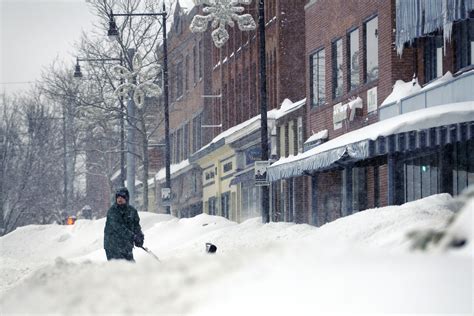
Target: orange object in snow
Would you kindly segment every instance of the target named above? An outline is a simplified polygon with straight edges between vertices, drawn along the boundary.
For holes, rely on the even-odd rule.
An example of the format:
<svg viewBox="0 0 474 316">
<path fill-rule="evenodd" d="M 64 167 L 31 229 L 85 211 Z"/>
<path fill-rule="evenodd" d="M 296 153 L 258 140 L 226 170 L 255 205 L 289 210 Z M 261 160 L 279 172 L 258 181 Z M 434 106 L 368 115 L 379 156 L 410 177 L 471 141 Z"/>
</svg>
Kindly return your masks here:
<svg viewBox="0 0 474 316">
<path fill-rule="evenodd" d="M 76 217 L 74 216 L 71 216 L 67 217 L 66 221 L 66 225 L 74 225 L 76 220 Z"/>
</svg>

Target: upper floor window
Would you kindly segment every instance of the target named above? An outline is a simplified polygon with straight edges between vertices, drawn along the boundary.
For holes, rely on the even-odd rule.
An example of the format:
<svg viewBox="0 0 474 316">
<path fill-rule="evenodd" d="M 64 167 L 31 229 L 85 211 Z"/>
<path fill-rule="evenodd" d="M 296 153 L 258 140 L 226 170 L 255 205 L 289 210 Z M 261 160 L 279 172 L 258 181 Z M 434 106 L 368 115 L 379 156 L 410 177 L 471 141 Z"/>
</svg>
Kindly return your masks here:
<svg viewBox="0 0 474 316">
<path fill-rule="evenodd" d="M 310 84 L 311 102 L 311 106 L 319 106 L 325 103 L 325 50 L 321 49 L 315 53 L 310 56 Z"/>
<path fill-rule="evenodd" d="M 443 76 L 443 39 L 441 35 L 436 36 L 429 36 L 424 39 L 424 72 L 425 82 L 428 82 L 439 77 Z"/>
<path fill-rule="evenodd" d="M 200 80 L 203 76 L 203 58 L 204 54 L 203 47 L 203 42 L 201 39 L 199 42 L 199 74 L 199 78 Z"/>
<path fill-rule="evenodd" d="M 185 86 L 185 90 L 188 91 L 189 89 L 189 63 L 190 65 L 189 58 L 190 60 L 189 55 L 186 55 L 185 60 L 185 80 L 184 78 Z"/>
<path fill-rule="evenodd" d="M 355 88 L 360 84 L 359 75 L 359 28 L 351 31 L 348 35 L 348 41 L 347 39 L 348 44 L 347 55 L 348 53 L 347 60 L 348 60 L 347 65 L 348 69 L 347 70 L 348 86 L 350 91 Z"/>
<path fill-rule="evenodd" d="M 365 82 L 370 82 L 374 80 L 378 79 L 378 74 L 379 70 L 378 61 L 378 17 L 375 17 L 370 20 L 364 24 L 364 32 L 365 64 L 365 72 L 364 70 L 365 78 Z"/>
<path fill-rule="evenodd" d="M 176 98 L 178 98 L 182 96 L 183 94 L 183 62 L 181 61 L 179 61 L 176 66 Z"/>
<path fill-rule="evenodd" d="M 223 173 L 226 173 L 232 170 L 233 166 L 233 165 L 232 161 L 228 162 L 223 165 Z"/>
<path fill-rule="evenodd" d="M 197 83 L 198 79 L 198 57 L 197 48 L 195 45 L 193 48 L 193 77 L 194 83 Z"/>
<path fill-rule="evenodd" d="M 304 151 L 304 136 L 303 123 L 303 119 L 300 115 L 297 120 L 297 142 L 298 152 L 301 153 Z"/>
<path fill-rule="evenodd" d="M 342 69 L 343 61 L 343 52 L 342 39 L 338 39 L 332 43 L 332 90 L 333 98 L 336 98 L 342 95 L 343 87 L 343 73 Z"/>
<path fill-rule="evenodd" d="M 467 66 L 474 64 L 474 18 L 469 18 L 471 19 L 464 20 L 454 24 L 453 30 L 455 51 L 455 63 L 456 71 Z"/>
</svg>

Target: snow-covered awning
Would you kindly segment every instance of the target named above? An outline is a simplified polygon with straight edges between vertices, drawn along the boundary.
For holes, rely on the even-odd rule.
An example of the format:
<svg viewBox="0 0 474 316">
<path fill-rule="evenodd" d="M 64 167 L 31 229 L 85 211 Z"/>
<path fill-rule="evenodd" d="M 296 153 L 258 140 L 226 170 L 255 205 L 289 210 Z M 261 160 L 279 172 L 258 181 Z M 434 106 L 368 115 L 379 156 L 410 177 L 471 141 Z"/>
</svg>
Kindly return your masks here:
<svg viewBox="0 0 474 316">
<path fill-rule="evenodd" d="M 414 131 L 422 131 L 438 127 L 438 131 L 420 132 L 418 136 L 418 146 L 440 144 L 440 138 L 449 143 L 452 139 L 451 135 L 459 135 L 459 137 L 473 138 L 474 118 L 474 101 L 468 102 L 446 104 L 411 112 L 388 119 L 345 134 L 300 154 L 280 159 L 269 167 L 267 173 L 269 181 L 275 181 L 280 179 L 298 176 L 317 171 L 333 168 L 336 162 L 347 160 L 355 161 L 386 153 L 392 150 L 403 150 L 405 145 L 397 145 L 393 144 L 387 145 L 385 137 L 400 135 L 400 139 L 406 138 L 404 134 Z M 458 128 L 444 128 L 459 123 L 470 122 Z M 448 135 L 437 136 L 442 133 L 448 133 Z M 380 142 L 374 143 L 379 138 Z"/>
<path fill-rule="evenodd" d="M 398 55 L 402 54 L 404 44 L 408 42 L 411 43 L 417 38 L 433 32 L 439 29 L 443 29 L 445 41 L 451 37 L 452 25 L 454 21 L 469 18 L 470 11 L 474 10 L 474 1 L 470 0 L 460 1 L 462 0 L 396 0 L 396 43 Z"/>
<path fill-rule="evenodd" d="M 320 140 L 324 140 L 328 138 L 328 130 L 326 129 L 321 131 L 320 131 L 314 134 L 305 141 L 305 144 Z"/>
</svg>

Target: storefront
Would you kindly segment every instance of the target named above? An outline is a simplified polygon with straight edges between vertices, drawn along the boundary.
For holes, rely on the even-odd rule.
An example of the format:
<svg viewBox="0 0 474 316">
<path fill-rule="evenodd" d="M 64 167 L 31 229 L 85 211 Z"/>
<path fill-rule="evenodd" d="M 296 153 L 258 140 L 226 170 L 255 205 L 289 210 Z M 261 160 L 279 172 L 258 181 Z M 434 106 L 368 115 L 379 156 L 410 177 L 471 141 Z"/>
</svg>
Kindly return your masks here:
<svg viewBox="0 0 474 316">
<path fill-rule="evenodd" d="M 367 208 L 404 203 L 438 193 L 445 192 L 456 195 L 469 185 L 474 185 L 474 102 L 461 102 L 433 107 L 399 115 L 342 135 L 294 157 L 279 160 L 268 169 L 269 181 L 276 181 L 311 175 L 311 192 L 310 207 L 312 214 L 312 224 L 319 226 L 335 219 Z"/>
</svg>

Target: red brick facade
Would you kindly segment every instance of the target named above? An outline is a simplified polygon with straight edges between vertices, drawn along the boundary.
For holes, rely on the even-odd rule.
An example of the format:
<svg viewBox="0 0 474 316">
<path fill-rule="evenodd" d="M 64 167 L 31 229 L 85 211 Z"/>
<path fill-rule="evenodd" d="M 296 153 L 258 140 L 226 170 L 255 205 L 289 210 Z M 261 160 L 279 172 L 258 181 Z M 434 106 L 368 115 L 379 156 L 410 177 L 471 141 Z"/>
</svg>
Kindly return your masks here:
<svg viewBox="0 0 474 316">
<path fill-rule="evenodd" d="M 243 32 L 236 27 L 228 29 L 230 34 L 230 40 L 221 48 L 212 47 L 212 90 L 215 95 L 222 94 L 222 98 L 213 100 L 212 120 L 208 124 L 222 124 L 222 129 L 215 129 L 213 133 L 217 134 L 250 118 L 260 114 L 259 89 L 259 75 L 258 36 L 257 31 Z M 268 110 L 279 107 L 282 101 L 286 98 L 296 101 L 304 98 L 305 76 L 295 76 L 295 74 L 302 74 L 304 69 L 304 0 L 286 1 L 274 0 L 266 2 L 266 55 Z M 251 5 L 246 7 L 247 12 L 254 16 L 255 21 L 257 21 L 258 1 L 254 1 Z"/>
<path fill-rule="evenodd" d="M 367 91 L 372 88 L 377 87 L 377 106 L 391 93 L 394 82 L 399 79 L 406 81 L 411 80 L 416 66 L 412 59 L 413 53 L 412 49 L 405 49 L 403 57 L 398 56 L 394 46 L 395 38 L 395 0 L 366 0 L 362 1 L 352 0 L 322 0 L 318 1 L 309 1 L 305 8 L 306 16 L 306 69 L 307 118 L 308 134 L 326 129 L 330 140 L 343 134 L 360 128 L 378 121 L 377 110 L 368 114 L 367 99 Z M 317 177 L 318 188 L 316 196 L 318 216 L 310 221 L 320 225 L 344 215 L 341 211 L 345 206 L 343 205 L 342 176 L 344 169 L 321 173 Z M 387 169 L 383 161 L 381 166 L 366 167 L 367 187 L 367 208 L 387 205 Z M 312 81 L 311 77 L 310 62 L 311 55 L 321 49 L 325 49 L 325 87 L 326 95 L 325 104 L 318 106 L 312 106 L 310 98 Z M 366 83 L 364 71 L 366 66 L 365 23 L 375 17 L 379 18 L 377 35 L 378 49 L 378 79 Z M 363 108 L 352 121 L 348 119 L 344 120 L 341 128 L 335 130 L 333 120 L 333 106 L 339 103 L 348 103 L 350 98 L 360 97 L 363 101 Z M 350 89 L 347 74 L 349 66 L 348 53 L 349 38 L 348 33 L 355 29 L 359 30 L 358 44 L 360 53 L 358 57 L 359 69 L 358 77 L 360 83 L 354 88 Z M 342 38 L 342 66 L 343 78 L 342 95 L 333 98 L 333 67 L 332 42 Z M 312 199 L 309 199 L 309 210 L 313 210 Z M 311 196 L 311 185 L 307 195 Z M 377 171 L 379 176 L 375 179 Z M 307 179 L 310 184 L 312 179 Z"/>
</svg>

